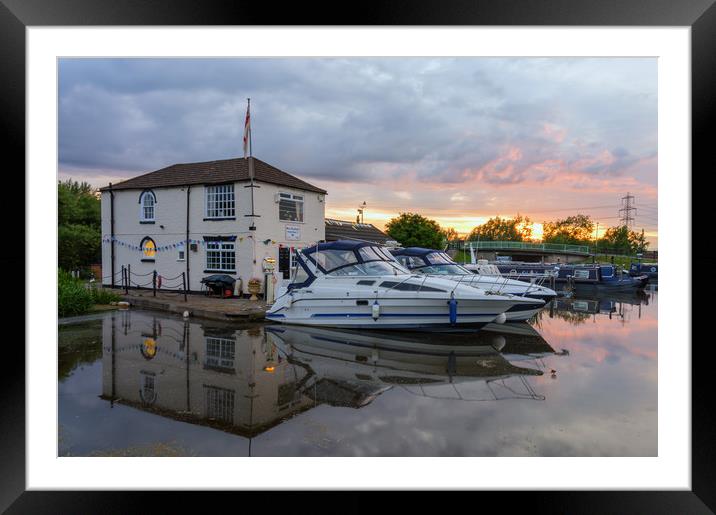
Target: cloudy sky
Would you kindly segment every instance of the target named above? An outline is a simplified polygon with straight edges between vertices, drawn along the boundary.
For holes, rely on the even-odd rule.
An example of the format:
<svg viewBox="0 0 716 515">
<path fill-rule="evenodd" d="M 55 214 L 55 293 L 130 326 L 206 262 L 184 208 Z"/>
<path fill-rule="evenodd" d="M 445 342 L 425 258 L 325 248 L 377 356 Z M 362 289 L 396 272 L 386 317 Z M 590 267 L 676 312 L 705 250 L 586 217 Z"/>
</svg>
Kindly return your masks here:
<svg viewBox="0 0 716 515">
<path fill-rule="evenodd" d="M 657 246 L 657 64 L 654 58 L 325 58 L 245 59 L 62 59 L 59 66 L 59 179 L 72 178 L 101 186 L 173 164 L 242 156 L 242 138 L 247 96 L 252 99 L 253 155 L 328 190 L 327 216 L 354 220 L 358 204 L 367 202 L 366 221 L 380 226 L 403 210 L 418 212 L 464 233 L 493 215 L 512 216 L 520 212 L 539 222 L 580 212 L 591 215 L 602 227 L 617 224 L 621 199 L 628 191 L 637 197 L 636 229 L 643 228 Z"/>
</svg>

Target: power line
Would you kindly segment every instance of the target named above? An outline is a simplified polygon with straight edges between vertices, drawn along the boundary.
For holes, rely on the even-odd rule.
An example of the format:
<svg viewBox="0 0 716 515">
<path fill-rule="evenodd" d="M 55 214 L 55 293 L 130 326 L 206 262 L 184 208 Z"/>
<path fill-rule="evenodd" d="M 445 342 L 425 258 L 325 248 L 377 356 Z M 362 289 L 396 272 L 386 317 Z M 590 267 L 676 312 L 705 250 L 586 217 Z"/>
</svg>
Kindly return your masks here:
<svg viewBox="0 0 716 515">
<path fill-rule="evenodd" d="M 525 209 L 525 212 L 532 214 L 537 214 L 553 212 L 568 211 L 575 211 L 595 209 L 602 209 L 604 208 L 613 209 L 617 206 L 611 205 L 606 206 L 591 206 L 583 207 L 585 206 L 565 208 L 544 210 L 535 211 L 529 209 Z"/>
</svg>

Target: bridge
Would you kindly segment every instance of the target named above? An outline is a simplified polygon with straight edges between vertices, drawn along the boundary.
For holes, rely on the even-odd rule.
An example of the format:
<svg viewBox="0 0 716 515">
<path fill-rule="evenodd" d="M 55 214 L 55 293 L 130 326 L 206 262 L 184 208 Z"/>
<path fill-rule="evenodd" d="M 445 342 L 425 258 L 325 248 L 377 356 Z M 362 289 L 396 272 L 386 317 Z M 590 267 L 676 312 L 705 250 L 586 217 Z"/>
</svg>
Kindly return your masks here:
<svg viewBox="0 0 716 515">
<path fill-rule="evenodd" d="M 450 242 L 449 249 L 469 251 L 470 248 L 475 249 L 475 253 L 478 259 L 496 260 L 498 256 L 510 256 L 525 261 L 540 261 L 569 263 L 583 260 L 591 255 L 590 247 L 585 245 L 576 245 L 530 242 L 508 241 L 470 241 L 460 242 Z"/>
</svg>

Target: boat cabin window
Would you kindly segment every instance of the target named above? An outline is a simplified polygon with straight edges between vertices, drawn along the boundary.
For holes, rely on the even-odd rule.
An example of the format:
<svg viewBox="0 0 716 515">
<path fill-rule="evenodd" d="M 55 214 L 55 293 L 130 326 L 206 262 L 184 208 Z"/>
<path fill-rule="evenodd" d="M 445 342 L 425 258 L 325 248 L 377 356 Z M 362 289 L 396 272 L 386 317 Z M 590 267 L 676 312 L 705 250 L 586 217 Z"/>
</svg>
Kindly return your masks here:
<svg viewBox="0 0 716 515">
<path fill-rule="evenodd" d="M 601 269 L 601 273 L 602 277 L 613 277 L 614 275 L 614 267 L 610 266 L 602 266 Z"/>
</svg>

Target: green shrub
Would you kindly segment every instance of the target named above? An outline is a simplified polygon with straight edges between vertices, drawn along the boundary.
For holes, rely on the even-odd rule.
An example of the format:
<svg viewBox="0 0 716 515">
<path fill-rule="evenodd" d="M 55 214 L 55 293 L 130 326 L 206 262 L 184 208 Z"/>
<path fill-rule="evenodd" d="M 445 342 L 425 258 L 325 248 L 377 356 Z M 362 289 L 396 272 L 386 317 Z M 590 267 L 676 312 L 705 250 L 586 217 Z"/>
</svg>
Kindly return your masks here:
<svg viewBox="0 0 716 515">
<path fill-rule="evenodd" d="M 122 300 L 121 296 L 111 291 L 100 286 L 95 286 L 90 289 L 91 296 L 93 303 L 98 304 L 108 304 Z"/>
<path fill-rule="evenodd" d="M 80 280 L 73 278 L 69 272 L 59 270 L 58 275 L 58 315 L 61 317 L 73 316 L 85 313 L 90 309 L 93 303 L 92 294 Z"/>
</svg>

